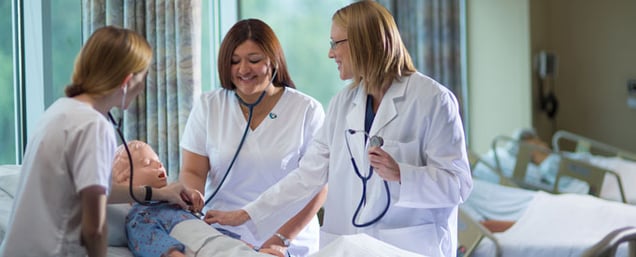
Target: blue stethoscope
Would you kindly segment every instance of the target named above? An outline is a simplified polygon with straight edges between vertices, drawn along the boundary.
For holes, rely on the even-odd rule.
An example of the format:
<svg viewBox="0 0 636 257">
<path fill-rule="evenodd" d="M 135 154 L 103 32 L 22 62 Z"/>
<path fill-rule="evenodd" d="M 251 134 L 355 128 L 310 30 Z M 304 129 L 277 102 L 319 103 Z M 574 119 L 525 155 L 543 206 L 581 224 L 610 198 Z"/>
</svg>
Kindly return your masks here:
<svg viewBox="0 0 636 257">
<path fill-rule="evenodd" d="M 229 174 L 231 169 L 233 166 L 244 143 L 251 124 L 253 112 L 254 107 L 259 104 L 267 91 L 263 91 L 259 97 L 255 102 L 250 104 L 250 103 L 245 102 L 236 92 L 235 95 L 241 104 L 247 107 L 249 111 L 246 125 L 241 139 L 233 157 L 222 179 L 219 184 L 215 190 L 206 200 L 204 205 L 207 205 L 218 192 L 224 183 Z"/>
<path fill-rule="evenodd" d="M 215 190 L 205 201 L 204 206 L 207 206 L 208 204 L 219 191 L 224 183 L 230 172 L 230 171 L 234 164 L 241 150 L 246 138 L 251 125 L 254 107 L 258 105 L 264 97 L 266 90 L 264 90 L 259 97 L 255 102 L 250 104 L 250 103 L 245 102 L 235 91 L 235 95 L 241 104 L 247 107 L 249 111 L 248 114 L 247 123 L 245 127 L 243 135 L 232 159 L 222 179 L 219 184 Z M 277 69 L 274 69 L 270 83 L 272 85 L 277 73 Z"/>
<path fill-rule="evenodd" d="M 361 181 L 363 187 L 360 201 L 356 209 L 352 218 L 352 225 L 359 228 L 369 226 L 379 221 L 387 212 L 391 203 L 391 196 L 387 180 L 383 180 L 384 186 L 387 196 L 387 200 L 386 205 L 382 212 L 375 218 L 368 222 L 359 224 L 356 220 L 362 208 L 366 203 L 366 199 L 367 183 L 371 178 L 373 174 L 373 168 L 369 166 L 369 171 L 368 175 L 363 175 L 359 170 L 350 148 L 349 140 L 349 136 L 359 132 L 363 132 L 365 136 L 365 139 L 369 137 L 368 131 L 369 131 L 375 115 L 372 108 L 372 98 L 369 94 L 367 98 L 367 105 L 365 119 L 365 130 L 357 130 L 349 129 L 345 130 L 345 140 L 348 152 L 351 158 L 353 168 L 356 174 Z M 372 136 L 369 140 L 369 146 L 383 146 L 383 139 L 378 136 Z"/>
</svg>

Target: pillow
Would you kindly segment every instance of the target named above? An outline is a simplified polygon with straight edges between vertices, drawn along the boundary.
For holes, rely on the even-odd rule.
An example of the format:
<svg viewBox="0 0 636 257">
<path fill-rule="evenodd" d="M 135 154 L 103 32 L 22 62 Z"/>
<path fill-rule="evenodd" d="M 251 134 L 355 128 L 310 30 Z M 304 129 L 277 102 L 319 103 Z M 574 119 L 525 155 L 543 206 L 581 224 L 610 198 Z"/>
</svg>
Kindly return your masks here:
<svg viewBox="0 0 636 257">
<path fill-rule="evenodd" d="M 128 241 L 125 229 L 125 225 L 126 217 L 131 208 L 132 208 L 130 204 L 125 203 L 123 204 L 107 204 L 107 213 L 108 235 L 108 245 L 113 246 L 128 247 Z"/>
</svg>

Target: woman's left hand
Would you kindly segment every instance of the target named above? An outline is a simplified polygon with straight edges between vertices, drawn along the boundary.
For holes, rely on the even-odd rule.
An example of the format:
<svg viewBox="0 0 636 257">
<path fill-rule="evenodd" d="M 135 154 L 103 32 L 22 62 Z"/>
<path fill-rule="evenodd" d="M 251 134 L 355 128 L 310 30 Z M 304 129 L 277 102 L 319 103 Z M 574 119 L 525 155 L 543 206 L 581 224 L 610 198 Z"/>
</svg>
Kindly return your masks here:
<svg viewBox="0 0 636 257">
<path fill-rule="evenodd" d="M 380 147 L 373 146 L 368 149 L 370 164 L 375 172 L 386 181 L 400 181 L 400 171 L 399 166 L 392 156 L 386 152 Z"/>
<path fill-rule="evenodd" d="M 233 211 L 227 211 L 209 210 L 206 214 L 204 220 L 206 223 L 211 224 L 217 223 L 222 225 L 226 225 L 235 226 L 241 225 L 250 219 L 249 215 L 245 210 L 240 209 Z"/>
</svg>

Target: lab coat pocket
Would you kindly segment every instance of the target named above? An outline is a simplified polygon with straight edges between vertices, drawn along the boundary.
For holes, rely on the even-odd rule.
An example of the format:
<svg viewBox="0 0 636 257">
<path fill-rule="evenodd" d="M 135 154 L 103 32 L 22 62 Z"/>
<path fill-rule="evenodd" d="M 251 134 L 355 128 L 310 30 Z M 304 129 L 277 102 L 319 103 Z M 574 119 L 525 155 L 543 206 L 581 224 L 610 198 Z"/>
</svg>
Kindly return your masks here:
<svg viewBox="0 0 636 257">
<path fill-rule="evenodd" d="M 419 141 L 415 140 L 404 142 L 394 140 L 386 139 L 384 141 L 384 146 L 381 148 L 388 153 L 398 162 L 403 162 L 415 165 L 425 165 L 425 161 L 420 153 L 419 147 L 420 147 Z"/>
<path fill-rule="evenodd" d="M 378 238 L 383 241 L 389 243 L 402 249 L 433 257 L 442 256 L 439 240 L 435 224 L 434 223 L 393 229 L 382 229 L 378 231 Z"/>
</svg>

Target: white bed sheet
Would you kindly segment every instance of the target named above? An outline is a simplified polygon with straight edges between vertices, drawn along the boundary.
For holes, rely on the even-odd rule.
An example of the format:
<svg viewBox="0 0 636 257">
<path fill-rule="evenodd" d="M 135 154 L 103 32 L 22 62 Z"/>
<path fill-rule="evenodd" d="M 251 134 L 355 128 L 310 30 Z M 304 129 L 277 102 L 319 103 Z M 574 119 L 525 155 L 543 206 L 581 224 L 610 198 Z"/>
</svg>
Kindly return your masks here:
<svg viewBox="0 0 636 257">
<path fill-rule="evenodd" d="M 579 256 L 587 249 L 599 241 L 610 232 L 616 229 L 627 226 L 636 226 L 636 206 L 623 204 L 618 202 L 604 200 L 592 196 L 576 194 L 563 194 L 559 195 L 549 194 L 538 190 L 536 194 L 524 213 L 511 228 L 504 232 L 495 234 L 501 247 L 503 256 L 515 256 L 519 257 L 528 256 Z M 493 243 L 486 238 L 477 248 L 473 256 L 494 256 L 495 249 Z M 626 247 L 620 246 L 618 256 L 627 256 Z"/>
<path fill-rule="evenodd" d="M 403 250 L 374 238 L 366 234 L 357 234 L 351 235 L 341 236 L 322 248 L 319 252 L 310 256 L 311 257 L 423 257 L 423 255 L 417 254 L 409 251 Z"/>
</svg>

